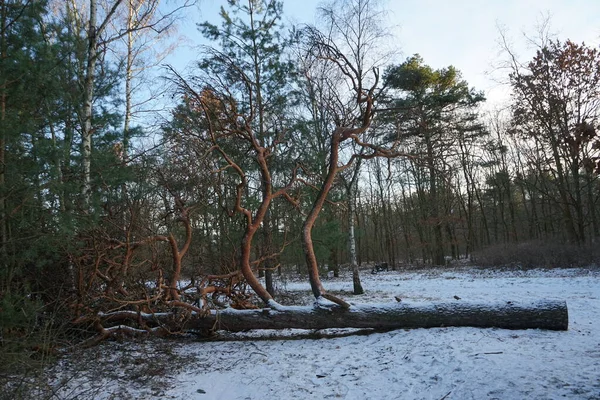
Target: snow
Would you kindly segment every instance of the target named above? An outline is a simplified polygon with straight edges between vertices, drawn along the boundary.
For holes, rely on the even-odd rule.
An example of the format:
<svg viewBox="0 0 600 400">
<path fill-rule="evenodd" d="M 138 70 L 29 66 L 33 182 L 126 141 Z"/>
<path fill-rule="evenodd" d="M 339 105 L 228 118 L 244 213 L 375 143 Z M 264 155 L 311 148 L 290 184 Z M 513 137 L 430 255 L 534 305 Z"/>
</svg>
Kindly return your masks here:
<svg viewBox="0 0 600 400">
<path fill-rule="evenodd" d="M 358 330 L 331 330 L 317 333 L 303 330 L 259 331 L 223 335 L 223 341 L 198 341 L 190 338 L 174 341 L 157 340 L 142 342 L 105 343 L 96 350 L 95 361 L 104 359 L 114 368 L 111 375 L 79 373 L 73 376 L 77 360 L 66 358 L 61 362 L 51 383 L 61 395 L 81 393 L 82 398 L 107 399 L 118 398 L 159 399 L 479 399 L 600 399 L 600 272 L 597 268 L 517 271 L 493 271 L 477 269 L 433 270 L 422 272 L 388 272 L 376 275 L 364 274 L 361 281 L 368 294 L 351 296 L 352 282 L 350 276 L 325 280 L 324 287 L 331 291 L 341 291 L 343 298 L 353 303 L 396 302 L 395 296 L 410 302 L 488 301 L 507 299 L 517 301 L 566 300 L 569 308 L 569 331 L 561 331 L 460 328 L 417 329 L 365 334 Z M 174 361 L 152 379 L 133 381 L 118 368 L 135 370 L 138 358 L 158 361 L 162 356 Z M 309 283 L 297 281 L 279 285 L 290 291 L 303 291 L 306 304 L 311 304 Z"/>
</svg>

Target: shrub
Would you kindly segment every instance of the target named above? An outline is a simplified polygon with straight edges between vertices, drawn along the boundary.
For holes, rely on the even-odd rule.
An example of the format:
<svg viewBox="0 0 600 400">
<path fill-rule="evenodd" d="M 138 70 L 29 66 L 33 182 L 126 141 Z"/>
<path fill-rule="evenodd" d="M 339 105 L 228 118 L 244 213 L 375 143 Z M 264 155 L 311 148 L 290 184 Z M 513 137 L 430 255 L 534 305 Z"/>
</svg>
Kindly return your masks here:
<svg viewBox="0 0 600 400">
<path fill-rule="evenodd" d="M 578 246 L 578 245 L 555 241 L 546 241 L 538 240 L 536 241 L 530 241 L 518 244 L 507 244 L 490 246 L 474 253 L 472 259 L 475 264 L 482 266 L 511 267 L 518 267 L 527 269 L 534 268 L 559 268 L 582 267 L 588 266 L 596 264 L 600 264 L 600 250 L 597 245 L 591 244 Z"/>
</svg>

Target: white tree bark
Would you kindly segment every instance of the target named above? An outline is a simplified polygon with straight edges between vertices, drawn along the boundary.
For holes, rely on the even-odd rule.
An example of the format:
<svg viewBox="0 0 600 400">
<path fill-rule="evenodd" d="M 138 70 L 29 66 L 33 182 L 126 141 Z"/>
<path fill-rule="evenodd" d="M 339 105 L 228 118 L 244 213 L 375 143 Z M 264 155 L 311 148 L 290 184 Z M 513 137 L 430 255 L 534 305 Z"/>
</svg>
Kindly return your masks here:
<svg viewBox="0 0 600 400">
<path fill-rule="evenodd" d="M 82 139 L 81 147 L 83 176 L 82 195 L 85 208 L 89 206 L 91 191 L 91 164 L 92 142 L 92 126 L 93 104 L 95 73 L 95 68 L 97 60 L 97 51 L 98 41 L 97 35 L 100 33 L 97 28 L 97 5 L 96 0 L 90 0 L 88 31 L 88 38 L 87 61 L 84 81 L 83 114 Z"/>
<path fill-rule="evenodd" d="M 349 191 L 348 206 L 348 214 L 349 232 L 348 236 L 350 260 L 352 270 L 353 282 L 353 293 L 356 295 L 364 294 L 364 290 L 361 283 L 358 265 L 356 245 L 355 228 L 355 212 L 356 190 L 357 183 L 355 178 L 350 183 Z"/>
<path fill-rule="evenodd" d="M 128 10 L 127 27 L 128 31 L 127 36 L 127 51 L 125 83 L 125 107 L 124 124 L 123 151 L 124 157 L 127 153 L 128 141 L 128 133 L 130 126 L 132 111 L 132 87 L 133 73 L 134 51 L 134 38 L 133 34 L 134 8 L 132 0 L 128 0 Z"/>
</svg>

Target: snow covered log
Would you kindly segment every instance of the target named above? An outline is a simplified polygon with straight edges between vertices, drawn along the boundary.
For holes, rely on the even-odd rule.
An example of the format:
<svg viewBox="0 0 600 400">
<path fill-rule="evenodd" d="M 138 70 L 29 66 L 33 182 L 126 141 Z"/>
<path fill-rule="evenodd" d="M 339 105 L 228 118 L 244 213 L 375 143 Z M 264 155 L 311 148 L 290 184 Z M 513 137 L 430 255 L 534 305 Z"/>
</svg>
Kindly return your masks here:
<svg viewBox="0 0 600 400">
<path fill-rule="evenodd" d="M 509 301 L 490 303 L 476 303 L 461 301 L 427 304 L 423 303 L 359 304 L 353 305 L 349 308 L 316 306 L 312 307 L 276 306 L 272 308 L 249 310 L 226 309 L 214 312 L 205 317 L 193 316 L 186 322 L 186 329 L 207 329 L 237 331 L 256 329 L 283 329 L 287 328 L 308 329 L 349 328 L 399 329 L 445 327 L 473 327 L 490 328 L 568 330 L 568 309 L 565 301 Z"/>
</svg>

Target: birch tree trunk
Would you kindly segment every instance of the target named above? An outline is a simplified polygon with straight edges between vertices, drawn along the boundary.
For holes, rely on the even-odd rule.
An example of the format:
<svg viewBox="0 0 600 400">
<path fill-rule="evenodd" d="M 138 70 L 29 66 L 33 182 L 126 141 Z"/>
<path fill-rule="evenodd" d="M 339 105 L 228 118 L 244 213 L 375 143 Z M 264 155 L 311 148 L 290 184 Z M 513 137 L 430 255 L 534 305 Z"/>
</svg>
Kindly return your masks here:
<svg viewBox="0 0 600 400">
<path fill-rule="evenodd" d="M 127 44 L 127 52 L 125 78 L 125 109 L 123 135 L 123 147 L 122 152 L 126 160 L 129 144 L 129 134 L 132 112 L 132 87 L 133 73 L 134 51 L 133 21 L 134 17 L 134 7 L 132 1 L 129 0 L 128 5 L 128 10 L 127 27 L 128 31 L 126 40 Z"/>
<path fill-rule="evenodd" d="M 364 290 L 361 283 L 360 278 L 357 257 L 355 229 L 355 210 L 356 188 L 356 181 L 352 181 L 349 189 L 348 208 L 348 216 L 349 232 L 348 236 L 350 261 L 352 270 L 353 284 L 353 293 L 356 295 L 364 294 Z"/>
<path fill-rule="evenodd" d="M 96 0 L 90 0 L 88 34 L 87 62 L 84 83 L 83 112 L 82 141 L 81 145 L 83 177 L 82 193 L 82 197 L 86 210 L 89 206 L 91 193 L 91 164 L 92 142 L 92 122 L 95 70 L 97 59 L 97 25 L 97 4 Z"/>
</svg>

